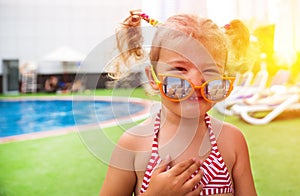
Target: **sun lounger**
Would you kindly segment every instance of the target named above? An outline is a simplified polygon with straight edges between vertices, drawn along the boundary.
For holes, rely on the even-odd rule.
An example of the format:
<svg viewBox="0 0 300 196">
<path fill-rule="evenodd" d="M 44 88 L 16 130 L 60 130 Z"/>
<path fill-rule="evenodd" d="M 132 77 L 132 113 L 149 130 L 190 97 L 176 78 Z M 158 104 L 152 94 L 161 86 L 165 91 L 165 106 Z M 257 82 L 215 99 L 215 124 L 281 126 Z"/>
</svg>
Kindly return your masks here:
<svg viewBox="0 0 300 196">
<path fill-rule="evenodd" d="M 265 88 L 256 89 L 253 94 L 252 96 L 246 96 L 242 97 L 242 102 L 240 102 L 238 103 L 243 105 L 245 103 L 249 105 L 255 102 L 257 103 L 257 100 L 263 98 L 269 97 L 275 94 L 282 94 L 294 91 L 295 88 L 288 88 L 287 85 L 286 85 L 290 77 L 290 71 L 286 70 L 279 70 L 272 79 L 271 83 L 269 87 Z"/>
<path fill-rule="evenodd" d="M 268 97 L 267 96 L 268 100 L 260 101 L 262 102 L 255 104 L 257 105 L 234 105 L 231 109 L 231 110 L 234 114 L 238 114 L 245 122 L 256 125 L 268 124 L 269 123 L 285 111 L 292 110 L 300 110 L 300 104 L 299 100 L 300 98 L 299 93 L 294 93 L 296 94 L 278 94 Z M 260 112 L 265 112 L 268 114 L 261 118 L 259 117 L 255 117 L 255 114 Z M 280 101 L 275 99 L 280 98 Z M 271 103 L 270 100 L 274 100 Z"/>
<path fill-rule="evenodd" d="M 273 77 L 271 83 L 268 87 L 265 87 L 267 82 L 268 73 L 264 70 L 262 70 L 256 74 L 254 81 L 252 86 L 246 86 L 235 91 L 226 99 L 222 102 L 215 105 L 215 108 L 219 113 L 227 115 L 232 115 L 236 114 L 230 109 L 235 105 L 243 105 L 248 104 L 255 103 L 257 99 L 264 98 L 268 96 L 272 95 L 275 93 L 280 93 L 285 91 L 286 89 L 286 83 L 288 82 L 290 75 L 290 71 L 286 70 L 278 70 L 274 76 Z"/>
<path fill-rule="evenodd" d="M 234 86 L 234 90 L 232 91 L 230 96 L 222 102 L 216 104 L 215 107 L 217 110 L 219 112 L 226 115 L 233 115 L 233 111 L 230 111 L 230 107 L 234 105 L 239 103 L 243 103 L 243 99 L 249 98 L 251 97 L 257 92 L 265 87 L 268 77 L 268 72 L 265 70 L 261 70 L 256 74 L 252 84 L 251 86 L 251 81 L 253 76 L 253 72 L 248 72 L 242 77 L 242 81 L 244 81 L 245 82 L 235 84 L 238 86 Z"/>
<path fill-rule="evenodd" d="M 253 72 L 249 71 L 246 72 L 242 74 L 238 74 L 237 73 L 238 77 L 236 77 L 235 83 L 235 87 L 237 88 L 241 88 L 247 86 L 249 86 L 253 78 Z"/>
</svg>

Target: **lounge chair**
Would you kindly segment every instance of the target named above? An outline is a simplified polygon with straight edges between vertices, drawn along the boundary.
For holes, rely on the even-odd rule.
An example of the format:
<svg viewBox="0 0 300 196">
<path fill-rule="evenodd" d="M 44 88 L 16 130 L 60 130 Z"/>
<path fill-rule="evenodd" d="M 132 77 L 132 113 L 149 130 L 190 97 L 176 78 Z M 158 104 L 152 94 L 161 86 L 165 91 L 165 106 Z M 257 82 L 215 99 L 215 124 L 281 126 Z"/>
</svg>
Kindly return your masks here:
<svg viewBox="0 0 300 196">
<path fill-rule="evenodd" d="M 266 124 L 270 122 L 281 114 L 286 111 L 291 111 L 300 110 L 300 88 L 296 89 L 290 89 L 285 93 L 277 93 L 265 98 L 258 99 L 256 103 L 252 103 L 252 105 L 234 105 L 231 109 L 232 113 L 239 115 L 242 119 L 248 123 L 257 125 Z M 257 114 L 260 113 L 265 113 L 264 117 L 258 117 Z"/>
<path fill-rule="evenodd" d="M 241 80 L 242 82 L 235 85 L 233 90 L 228 98 L 227 98 L 222 102 L 216 104 L 215 107 L 217 110 L 219 112 L 226 115 L 231 115 L 235 114 L 230 110 L 230 107 L 236 104 L 243 103 L 243 99 L 249 98 L 253 96 L 255 93 L 264 88 L 265 88 L 267 82 L 268 76 L 268 72 L 265 70 L 261 70 L 256 74 L 252 84 L 251 86 L 251 82 L 253 77 L 253 73 L 252 72 L 248 72 L 243 75 Z"/>
<path fill-rule="evenodd" d="M 274 76 L 273 77 L 270 85 L 266 88 L 260 88 L 254 89 L 254 92 L 252 96 L 244 96 L 240 98 L 242 98 L 242 102 L 239 102 L 239 104 L 243 104 L 245 103 L 249 105 L 252 101 L 253 103 L 256 102 L 257 104 L 257 99 L 259 99 L 267 97 L 274 94 L 286 93 L 288 91 L 286 85 L 289 79 L 291 74 L 290 71 L 286 70 L 278 70 Z"/>
<path fill-rule="evenodd" d="M 253 105 L 257 100 L 257 99 L 264 98 L 271 95 L 275 93 L 279 93 L 284 92 L 286 88 L 286 84 L 288 81 L 290 77 L 290 71 L 286 70 L 278 70 L 274 76 L 273 77 L 271 83 L 267 88 L 266 86 L 265 88 L 268 75 L 268 74 L 265 70 L 261 70 L 261 71 L 257 73 L 252 86 L 248 86 L 238 90 L 239 91 L 235 92 L 222 102 L 215 105 L 216 110 L 219 112 L 226 115 L 234 115 L 235 113 L 231 108 L 235 105 L 247 105 L 251 104 L 252 101 Z"/>
<path fill-rule="evenodd" d="M 246 72 L 242 74 L 239 74 L 238 72 L 237 76 L 239 77 L 236 77 L 235 84 L 234 84 L 236 88 L 242 88 L 246 86 L 249 86 L 252 80 L 253 76 L 253 72 L 249 71 Z"/>
</svg>

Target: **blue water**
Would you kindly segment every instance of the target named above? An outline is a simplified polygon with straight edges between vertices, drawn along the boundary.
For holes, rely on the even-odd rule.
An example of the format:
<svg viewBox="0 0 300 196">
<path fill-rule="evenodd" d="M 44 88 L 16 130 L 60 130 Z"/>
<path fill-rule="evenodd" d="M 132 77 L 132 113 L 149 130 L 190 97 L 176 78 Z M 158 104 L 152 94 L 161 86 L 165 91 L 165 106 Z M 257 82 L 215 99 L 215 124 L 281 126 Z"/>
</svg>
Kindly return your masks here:
<svg viewBox="0 0 300 196">
<path fill-rule="evenodd" d="M 123 117 L 140 111 L 144 108 L 142 105 L 126 102 L 116 102 L 94 101 L 80 101 L 58 100 L 37 100 L 31 101 L 0 101 L 0 137 L 3 137 L 35 132 L 53 130 L 76 125 L 80 125 L 97 123 L 115 118 Z"/>
</svg>

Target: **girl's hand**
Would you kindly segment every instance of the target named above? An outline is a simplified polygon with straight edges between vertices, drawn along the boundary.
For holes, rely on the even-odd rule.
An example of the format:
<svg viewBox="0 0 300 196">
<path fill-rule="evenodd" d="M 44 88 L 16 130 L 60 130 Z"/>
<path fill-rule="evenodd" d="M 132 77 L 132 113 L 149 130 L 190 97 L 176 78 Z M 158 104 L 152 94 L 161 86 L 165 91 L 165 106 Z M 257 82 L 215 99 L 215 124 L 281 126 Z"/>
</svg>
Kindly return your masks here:
<svg viewBox="0 0 300 196">
<path fill-rule="evenodd" d="M 187 160 L 177 164 L 170 169 L 166 171 L 166 170 L 169 165 L 170 161 L 170 157 L 168 155 L 166 159 L 161 165 L 160 164 L 157 168 L 153 173 L 147 190 L 144 195 L 161 195 L 168 196 L 166 195 L 177 196 L 186 195 L 190 196 L 195 195 L 199 195 L 202 189 L 202 185 L 200 185 L 200 181 L 203 175 L 203 171 L 201 170 L 191 179 L 189 180 L 190 176 L 200 167 L 201 163 L 194 158 Z M 195 185 L 198 187 L 194 190 Z"/>
</svg>

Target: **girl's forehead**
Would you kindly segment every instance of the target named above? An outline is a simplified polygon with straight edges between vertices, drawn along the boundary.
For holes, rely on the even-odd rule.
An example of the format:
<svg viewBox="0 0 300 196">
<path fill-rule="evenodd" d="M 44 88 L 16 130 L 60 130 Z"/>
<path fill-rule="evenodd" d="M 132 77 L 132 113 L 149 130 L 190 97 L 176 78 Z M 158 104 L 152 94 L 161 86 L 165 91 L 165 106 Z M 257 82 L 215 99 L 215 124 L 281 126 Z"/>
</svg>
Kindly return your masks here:
<svg viewBox="0 0 300 196">
<path fill-rule="evenodd" d="M 185 53 L 178 53 L 178 51 L 170 50 L 171 49 L 162 48 L 159 55 L 158 64 L 159 65 L 158 69 L 165 70 L 171 68 L 177 67 L 181 67 L 181 66 L 187 69 L 189 68 L 198 69 L 201 71 L 210 70 L 216 72 L 220 72 L 221 68 L 222 65 L 217 62 L 206 52 L 199 52 L 197 53 L 193 52 L 192 48 L 186 48 L 188 49 L 183 52 Z"/>
</svg>

